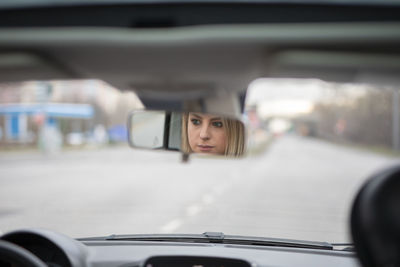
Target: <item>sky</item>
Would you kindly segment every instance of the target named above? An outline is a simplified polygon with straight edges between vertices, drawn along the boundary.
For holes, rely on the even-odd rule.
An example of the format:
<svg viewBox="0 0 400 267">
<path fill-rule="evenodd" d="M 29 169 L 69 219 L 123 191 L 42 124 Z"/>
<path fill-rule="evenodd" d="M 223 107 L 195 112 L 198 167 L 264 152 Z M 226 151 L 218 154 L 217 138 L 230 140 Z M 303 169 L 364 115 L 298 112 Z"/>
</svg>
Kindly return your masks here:
<svg viewBox="0 0 400 267">
<path fill-rule="evenodd" d="M 357 83 L 338 83 L 328 82 L 316 79 L 298 79 L 276 78 L 262 78 L 254 81 L 249 85 L 246 101 L 246 106 L 257 105 L 257 110 L 260 117 L 280 116 L 291 117 L 312 112 L 315 103 L 322 102 L 350 103 L 361 96 L 368 92 L 369 89 L 383 89 L 372 85 Z"/>
<path fill-rule="evenodd" d="M 328 97 L 330 91 L 327 90 L 329 87 L 327 83 L 320 80 L 312 79 L 272 79 L 264 78 L 262 79 L 258 79 L 251 83 L 249 86 L 246 105 L 253 105 L 257 104 L 258 108 L 258 112 L 260 116 L 269 116 L 276 115 L 291 116 L 311 112 L 315 101 Z"/>
</svg>

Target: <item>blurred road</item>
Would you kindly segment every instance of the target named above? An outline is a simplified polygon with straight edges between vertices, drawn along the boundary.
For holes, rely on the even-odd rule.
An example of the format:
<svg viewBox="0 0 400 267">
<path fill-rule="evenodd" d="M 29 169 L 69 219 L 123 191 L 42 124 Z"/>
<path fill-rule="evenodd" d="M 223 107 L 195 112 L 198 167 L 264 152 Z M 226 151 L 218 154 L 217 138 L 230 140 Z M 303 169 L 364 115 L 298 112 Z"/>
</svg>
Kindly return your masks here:
<svg viewBox="0 0 400 267">
<path fill-rule="evenodd" d="M 229 234 L 275 237 L 334 242 L 348 241 L 347 224 L 351 202 L 362 181 L 379 168 L 399 161 L 381 156 L 312 139 L 286 135 L 275 141 L 265 153 L 257 157 L 235 160 L 193 158 L 189 164 L 182 164 L 178 153 L 138 151 L 125 147 L 113 147 L 97 150 L 71 151 L 56 155 L 46 156 L 34 153 L 0 153 L 0 231 L 4 232 L 23 227 L 40 227 L 56 230 L 73 237 L 83 237 L 114 234 L 145 233 L 202 233 L 206 231 L 219 231 Z"/>
</svg>

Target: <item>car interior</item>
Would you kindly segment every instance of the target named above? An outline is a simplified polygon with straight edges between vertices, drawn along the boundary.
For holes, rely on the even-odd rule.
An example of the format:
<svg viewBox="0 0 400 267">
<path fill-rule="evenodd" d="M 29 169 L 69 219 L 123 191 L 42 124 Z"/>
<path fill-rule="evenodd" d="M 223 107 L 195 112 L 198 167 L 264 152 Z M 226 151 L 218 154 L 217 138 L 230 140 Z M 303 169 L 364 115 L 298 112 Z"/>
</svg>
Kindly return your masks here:
<svg viewBox="0 0 400 267">
<path fill-rule="evenodd" d="M 287 78 L 313 78 L 336 82 L 353 82 L 395 86 L 400 85 L 400 4 L 395 1 L 56 1 L 6 1 L 0 4 L 0 82 L 17 82 L 31 80 L 56 80 L 99 79 L 123 91 L 135 91 L 147 110 L 165 110 L 171 112 L 204 112 L 240 118 L 248 84 L 259 77 Z M 338 249 L 322 242 L 303 242 L 301 247 L 294 247 L 291 240 L 262 239 L 257 242 L 235 243 L 235 237 L 214 233 L 173 239 L 169 242 L 160 243 L 161 235 L 145 238 L 138 236 L 111 236 L 75 239 L 44 229 L 22 229 L 6 233 L 0 237 L 0 265 L 5 266 L 277 266 L 400 266 L 400 168 L 394 167 L 372 175 L 355 198 L 349 220 L 354 247 Z M 169 150 L 180 150 L 175 144 Z"/>
</svg>

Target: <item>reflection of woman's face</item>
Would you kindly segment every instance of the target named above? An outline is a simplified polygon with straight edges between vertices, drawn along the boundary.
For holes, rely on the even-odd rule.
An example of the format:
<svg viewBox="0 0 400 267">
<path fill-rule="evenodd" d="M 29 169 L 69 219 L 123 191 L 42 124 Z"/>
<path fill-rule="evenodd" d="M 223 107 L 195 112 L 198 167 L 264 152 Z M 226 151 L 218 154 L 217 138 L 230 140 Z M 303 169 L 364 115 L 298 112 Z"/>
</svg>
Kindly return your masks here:
<svg viewBox="0 0 400 267">
<path fill-rule="evenodd" d="M 226 135 L 222 119 L 219 117 L 208 114 L 198 113 L 189 113 L 188 126 L 188 139 L 191 150 L 196 153 L 224 154 L 226 145 Z"/>
</svg>

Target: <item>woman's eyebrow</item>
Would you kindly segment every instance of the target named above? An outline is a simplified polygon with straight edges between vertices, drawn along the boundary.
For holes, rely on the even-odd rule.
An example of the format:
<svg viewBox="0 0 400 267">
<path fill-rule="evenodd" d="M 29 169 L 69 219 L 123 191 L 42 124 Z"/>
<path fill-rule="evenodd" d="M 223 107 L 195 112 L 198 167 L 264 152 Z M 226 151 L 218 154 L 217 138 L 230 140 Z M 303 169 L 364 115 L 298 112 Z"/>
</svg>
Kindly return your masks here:
<svg viewBox="0 0 400 267">
<path fill-rule="evenodd" d="M 189 114 L 198 118 L 202 119 L 202 116 L 198 114 L 194 113 L 191 113 Z"/>
<path fill-rule="evenodd" d="M 212 121 L 218 121 L 223 120 L 219 117 L 215 117 L 210 119 Z"/>
<path fill-rule="evenodd" d="M 198 118 L 203 119 L 203 115 L 202 117 L 200 114 L 193 113 L 189 113 L 192 115 Z M 214 117 L 209 119 L 212 121 L 215 120 L 221 120 L 221 117 Z"/>
</svg>

